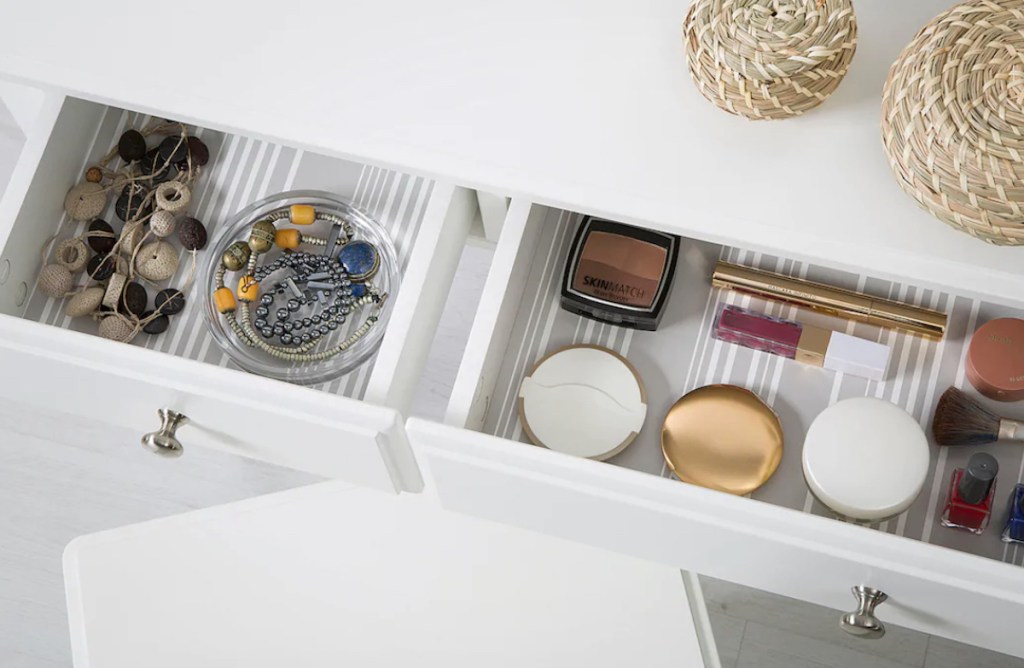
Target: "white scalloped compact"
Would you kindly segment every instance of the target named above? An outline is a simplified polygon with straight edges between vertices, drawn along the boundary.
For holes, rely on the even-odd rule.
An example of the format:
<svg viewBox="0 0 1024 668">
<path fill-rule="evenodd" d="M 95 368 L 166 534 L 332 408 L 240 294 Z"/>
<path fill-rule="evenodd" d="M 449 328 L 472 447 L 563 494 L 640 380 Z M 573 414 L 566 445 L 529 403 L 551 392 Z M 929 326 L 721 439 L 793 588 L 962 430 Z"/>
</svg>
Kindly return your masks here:
<svg viewBox="0 0 1024 668">
<path fill-rule="evenodd" d="M 636 370 L 628 360 L 615 352 L 599 346 L 579 344 L 561 348 L 541 359 L 524 379 L 519 394 L 519 414 L 524 430 L 532 442 L 559 452 L 596 460 L 605 460 L 623 451 L 635 438 L 643 426 L 647 411 L 646 391 Z"/>
</svg>

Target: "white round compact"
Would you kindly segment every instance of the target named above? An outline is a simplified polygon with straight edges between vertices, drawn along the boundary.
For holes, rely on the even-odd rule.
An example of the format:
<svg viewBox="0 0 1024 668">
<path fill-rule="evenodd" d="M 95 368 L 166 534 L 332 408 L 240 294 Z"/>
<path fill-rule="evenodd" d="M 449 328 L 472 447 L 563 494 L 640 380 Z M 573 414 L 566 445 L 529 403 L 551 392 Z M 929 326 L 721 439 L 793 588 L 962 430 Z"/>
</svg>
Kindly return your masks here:
<svg viewBox="0 0 1024 668">
<path fill-rule="evenodd" d="M 930 457 L 927 437 L 918 422 L 904 410 L 889 402 L 877 398 L 859 397 L 841 401 L 824 410 L 812 423 L 806 437 L 802 456 L 804 476 L 811 491 L 821 502 L 843 517 L 863 521 L 879 521 L 895 516 L 908 508 L 921 491 L 928 471 Z"/>
<path fill-rule="evenodd" d="M 524 379 L 519 392 L 519 414 L 524 430 L 534 443 L 566 454 L 598 460 L 605 460 L 619 453 L 633 441 L 643 426 L 647 411 L 646 392 L 636 370 L 624 357 L 608 349 L 592 345 L 572 345 L 558 350 L 541 359 Z"/>
</svg>

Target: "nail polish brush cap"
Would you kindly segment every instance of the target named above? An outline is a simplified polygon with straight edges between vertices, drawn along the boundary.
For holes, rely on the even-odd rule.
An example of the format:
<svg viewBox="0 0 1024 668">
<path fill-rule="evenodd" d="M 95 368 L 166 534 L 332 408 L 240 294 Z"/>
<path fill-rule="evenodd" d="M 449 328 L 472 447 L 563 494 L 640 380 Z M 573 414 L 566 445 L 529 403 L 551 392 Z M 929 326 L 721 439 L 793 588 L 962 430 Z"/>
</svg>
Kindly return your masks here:
<svg viewBox="0 0 1024 668">
<path fill-rule="evenodd" d="M 993 456 L 987 453 L 976 453 L 970 457 L 958 488 L 961 499 L 967 503 L 974 504 L 980 503 L 985 499 L 998 472 L 999 467 L 998 462 Z"/>
</svg>

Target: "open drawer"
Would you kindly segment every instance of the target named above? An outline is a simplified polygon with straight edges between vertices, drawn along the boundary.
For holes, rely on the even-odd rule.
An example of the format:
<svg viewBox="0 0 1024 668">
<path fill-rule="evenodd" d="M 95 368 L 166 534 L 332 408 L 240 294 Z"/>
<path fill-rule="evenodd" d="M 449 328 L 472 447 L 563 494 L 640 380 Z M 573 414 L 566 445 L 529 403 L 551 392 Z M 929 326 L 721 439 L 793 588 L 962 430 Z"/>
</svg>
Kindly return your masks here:
<svg viewBox="0 0 1024 668">
<path fill-rule="evenodd" d="M 558 288 L 579 215 L 513 199 L 498 245 L 443 425 L 417 419 L 407 422 L 409 436 L 442 503 L 448 508 L 565 537 L 845 611 L 856 608 L 849 588 L 862 584 L 882 590 L 891 597 L 877 611 L 881 620 L 1024 657 L 1024 642 L 1015 630 L 1024 608 L 1024 552 L 999 541 L 1000 516 L 981 537 L 940 527 L 938 522 L 951 470 L 965 462 L 971 449 L 932 447 L 931 467 L 925 488 L 911 508 L 893 521 L 864 526 L 838 521 L 810 495 L 802 477 L 801 448 L 810 421 L 825 407 L 848 396 L 876 396 L 898 404 L 927 426 L 939 394 L 950 384 L 962 385 L 965 342 L 977 324 L 1002 314 L 1024 315 L 1024 311 L 939 291 L 898 284 L 800 262 L 684 239 L 671 300 L 657 332 L 627 330 L 585 319 L 560 309 Z M 891 345 L 893 352 L 888 379 L 876 382 L 833 373 L 713 340 L 708 334 L 720 303 L 750 304 L 775 316 L 793 317 L 795 309 L 710 288 L 709 275 L 719 257 L 948 311 L 951 323 L 945 340 L 936 342 L 859 324 L 846 331 Z M 636 441 L 606 463 L 575 458 L 531 445 L 519 424 L 517 402 L 520 383 L 533 364 L 548 352 L 570 343 L 592 343 L 614 349 L 630 359 L 645 382 L 648 395 L 648 417 Z M 748 499 L 678 482 L 666 468 L 660 446 L 660 426 L 671 404 L 692 388 L 722 381 L 753 389 L 779 413 L 786 436 L 786 449 L 777 473 Z M 999 504 L 1024 466 L 1024 450 L 1012 444 L 985 447 L 1001 461 Z M 846 322 L 802 311 L 801 320 L 844 330 Z"/>
<path fill-rule="evenodd" d="M 406 441 L 399 416 L 410 400 L 475 211 L 472 192 L 431 180 L 338 159 L 258 139 L 199 128 L 191 129 L 210 148 L 211 160 L 193 190 L 189 213 L 204 222 L 212 240 L 221 224 L 246 205 L 269 194 L 294 189 L 323 190 L 352 201 L 385 224 L 395 243 L 404 280 L 397 295 L 391 294 L 392 316 L 376 357 L 340 379 L 306 389 L 236 371 L 214 341 L 203 319 L 205 295 L 198 279 L 190 284 L 185 311 L 173 317 L 170 329 L 158 337 L 141 334 L 129 345 L 102 340 L 92 319 L 66 317 L 61 299 L 51 299 L 35 288 L 43 248 L 53 234 L 59 240 L 82 233 L 89 225 L 68 220 L 62 207 L 65 194 L 129 127 L 142 127 L 149 119 L 142 115 L 70 97 L 53 96 L 45 103 L 43 117 L 28 140 L 0 209 L 0 365 L 5 379 L 0 395 L 10 400 L 63 410 L 136 430 L 139 436 L 158 428 L 157 409 L 168 408 L 186 414 L 191 421 L 180 433 L 183 444 L 214 447 L 290 467 L 386 489 L 418 490 L 421 482 Z M 174 277 L 159 287 L 186 285 L 191 262 L 182 260 Z M 101 218 L 120 229 L 111 198 Z M 209 248 L 199 253 L 199 262 L 208 261 Z M 150 305 L 157 289 L 149 286 Z"/>
</svg>

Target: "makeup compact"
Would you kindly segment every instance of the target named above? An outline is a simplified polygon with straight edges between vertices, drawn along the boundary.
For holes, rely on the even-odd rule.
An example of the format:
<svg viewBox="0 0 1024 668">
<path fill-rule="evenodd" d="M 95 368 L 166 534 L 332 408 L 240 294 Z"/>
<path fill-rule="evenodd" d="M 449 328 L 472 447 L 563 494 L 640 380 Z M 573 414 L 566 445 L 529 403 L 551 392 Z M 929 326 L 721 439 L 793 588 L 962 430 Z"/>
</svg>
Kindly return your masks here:
<svg viewBox="0 0 1024 668">
<path fill-rule="evenodd" d="M 775 412 L 756 395 L 745 388 L 721 384 L 701 387 L 686 394 L 674 404 L 666 416 L 662 431 L 662 449 L 666 461 L 679 480 L 738 495 L 748 494 L 762 485 L 773 475 L 781 460 L 783 451 L 783 433 L 781 423 Z"/>
<path fill-rule="evenodd" d="M 1024 399 L 1024 320 L 1013 318 L 999 318 L 990 321 L 978 328 L 971 340 L 966 361 L 966 376 L 977 390 L 988 398 L 1000 401 L 1016 401 Z"/>
<path fill-rule="evenodd" d="M 612 324 L 644 330 L 656 330 L 671 290 L 681 240 L 677 236 L 587 216 L 582 222 L 572 244 L 561 289 L 561 307 L 569 312 Z"/>
<path fill-rule="evenodd" d="M 802 455 L 803 471 L 808 487 L 817 499 L 841 516 L 859 521 L 880 521 L 897 515 L 908 508 L 921 491 L 927 475 L 930 458 L 927 438 L 919 423 L 907 412 L 892 403 L 872 397 L 856 397 L 837 402 L 820 413 L 811 424 L 806 437 Z"/>
<path fill-rule="evenodd" d="M 600 346 L 581 344 L 561 348 L 541 359 L 523 380 L 519 395 L 519 415 L 524 431 L 533 443 L 571 455 L 598 460 L 605 460 L 621 452 L 633 441 L 643 426 L 647 411 L 646 391 L 635 368 L 621 355 Z"/>
</svg>

